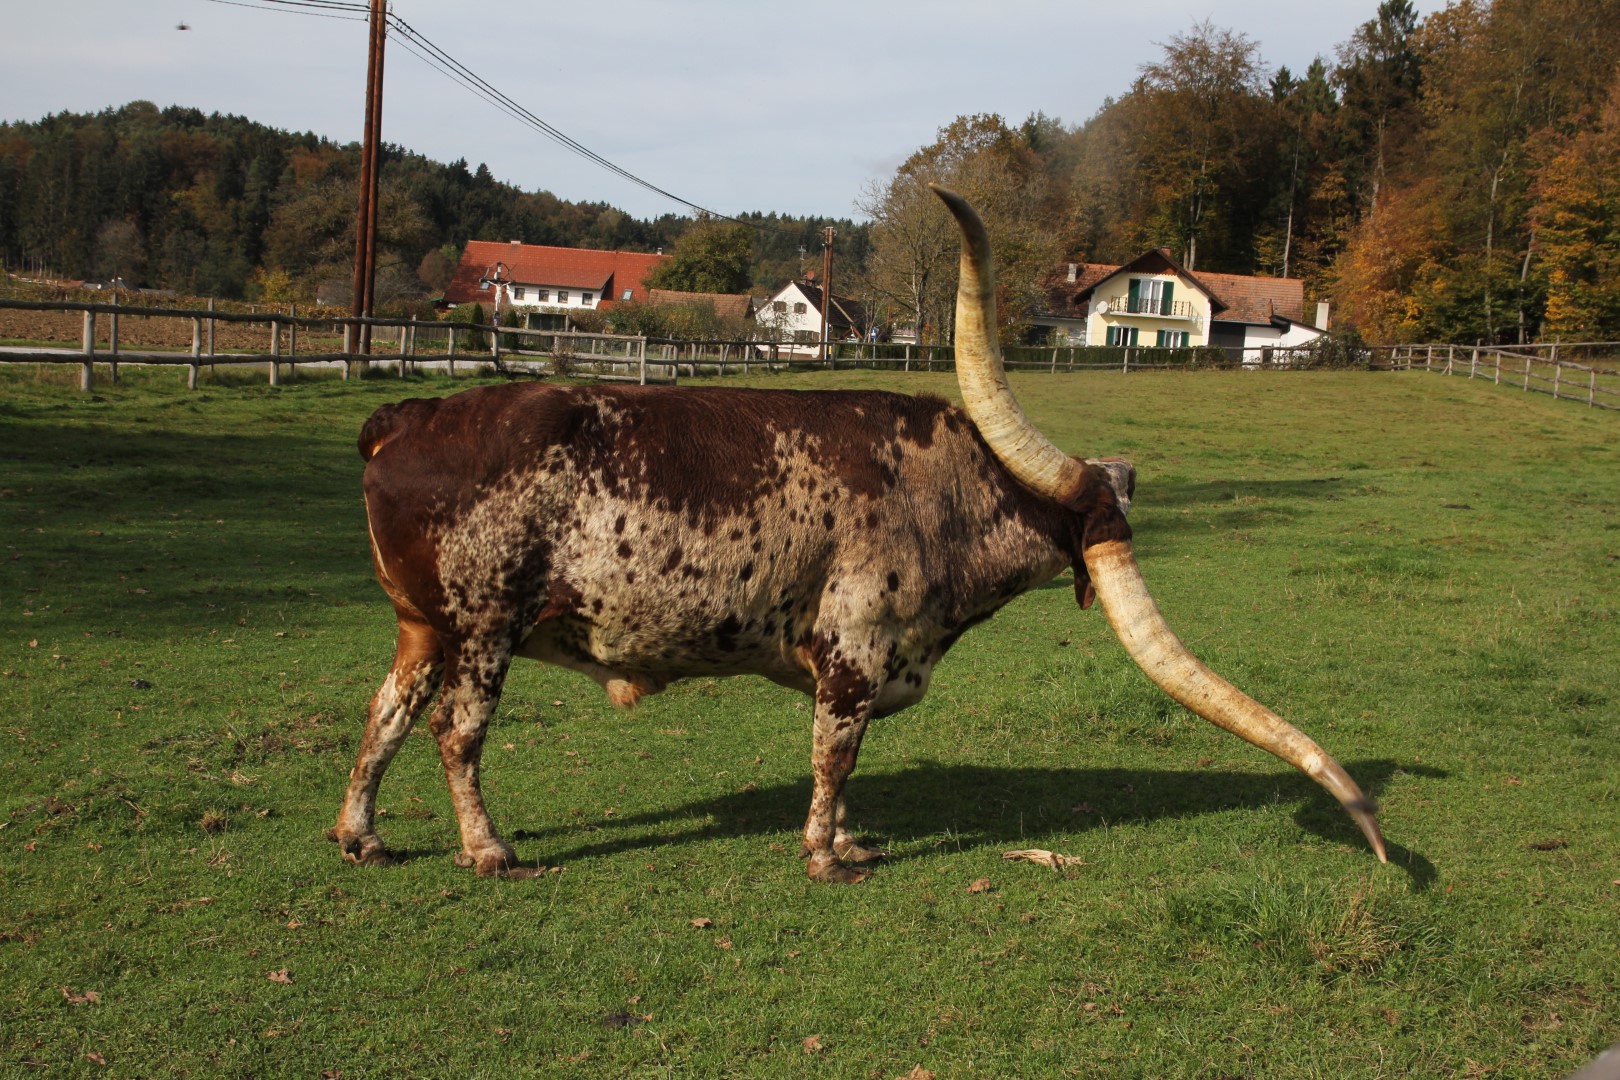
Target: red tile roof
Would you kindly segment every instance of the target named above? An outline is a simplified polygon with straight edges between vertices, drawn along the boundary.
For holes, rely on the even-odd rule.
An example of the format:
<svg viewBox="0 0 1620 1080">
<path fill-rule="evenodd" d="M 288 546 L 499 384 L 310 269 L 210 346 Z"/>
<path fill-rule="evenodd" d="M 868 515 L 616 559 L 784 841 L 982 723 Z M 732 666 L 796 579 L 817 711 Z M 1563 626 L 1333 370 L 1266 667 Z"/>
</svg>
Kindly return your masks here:
<svg viewBox="0 0 1620 1080">
<path fill-rule="evenodd" d="M 505 266 L 505 277 L 516 283 L 533 286 L 600 291 L 604 308 L 622 299 L 625 289 L 631 290 L 631 300 L 647 301 L 646 277 L 670 256 L 485 241 L 469 241 L 444 296 L 448 303 L 464 303 L 485 299 L 490 295 L 479 287 L 480 279 L 492 273 L 497 262 Z"/>
<path fill-rule="evenodd" d="M 747 293 L 731 294 L 688 292 L 658 289 L 648 289 L 648 302 L 655 304 L 679 304 L 711 307 L 718 317 L 744 319 L 751 317 L 754 312 L 752 297 Z"/>
<path fill-rule="evenodd" d="M 1303 280 L 1298 279 L 1207 273 L 1197 275 L 1227 306 L 1227 310 L 1220 315 L 1220 321 L 1256 324 L 1268 324 L 1273 316 L 1280 316 L 1299 323 L 1305 323 Z"/>
</svg>

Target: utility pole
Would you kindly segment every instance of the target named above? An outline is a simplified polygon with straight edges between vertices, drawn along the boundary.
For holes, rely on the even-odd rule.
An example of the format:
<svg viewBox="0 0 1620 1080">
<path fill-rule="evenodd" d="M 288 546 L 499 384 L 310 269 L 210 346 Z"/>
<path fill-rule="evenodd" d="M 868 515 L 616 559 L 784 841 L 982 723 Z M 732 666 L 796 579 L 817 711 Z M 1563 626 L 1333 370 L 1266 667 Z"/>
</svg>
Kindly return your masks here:
<svg viewBox="0 0 1620 1080">
<path fill-rule="evenodd" d="M 379 197 L 381 127 L 384 56 L 386 33 L 386 0 L 370 0 L 365 122 L 360 167 L 352 312 L 357 319 L 371 316 L 373 312 L 376 238 Z M 361 353 L 370 353 L 371 327 L 357 322 L 355 332 L 350 339 L 351 350 Z"/>
<path fill-rule="evenodd" d="M 826 226 L 823 232 L 824 258 L 822 283 L 823 299 L 821 307 L 821 360 L 826 361 L 830 355 L 828 338 L 830 309 L 833 302 L 832 291 L 833 242 L 835 235 L 834 227 Z"/>
</svg>

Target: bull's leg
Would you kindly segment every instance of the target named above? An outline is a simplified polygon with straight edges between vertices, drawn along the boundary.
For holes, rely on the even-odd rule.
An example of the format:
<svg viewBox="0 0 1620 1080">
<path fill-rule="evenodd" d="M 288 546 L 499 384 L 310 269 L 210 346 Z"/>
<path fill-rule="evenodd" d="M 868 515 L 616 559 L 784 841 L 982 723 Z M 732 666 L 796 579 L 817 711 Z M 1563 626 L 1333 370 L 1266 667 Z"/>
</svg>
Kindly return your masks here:
<svg viewBox="0 0 1620 1080">
<path fill-rule="evenodd" d="M 438 636 L 424 623 L 401 613 L 396 653 L 390 672 L 371 701 L 367 723 L 342 809 L 327 837 L 339 843 L 346 859 L 358 863 L 385 863 L 389 856 L 375 829 L 375 803 L 381 779 L 395 753 L 441 682 L 443 667 L 443 652 Z"/>
<path fill-rule="evenodd" d="M 514 850 L 499 837 L 484 803 L 479 780 L 480 760 L 487 727 L 497 705 L 512 654 L 510 643 L 481 640 L 466 643 L 448 653 L 444 687 L 430 726 L 436 736 L 460 830 L 462 849 L 455 859 L 458 866 L 475 868 L 480 876 L 498 875 L 517 866 Z"/>
<path fill-rule="evenodd" d="M 876 694 L 877 680 L 863 674 L 846 662 L 835 664 L 818 676 L 812 754 L 813 784 L 812 799 L 804 835 L 803 856 L 808 859 L 807 873 L 814 881 L 852 883 L 864 880 L 870 871 L 842 863 L 838 847 L 855 848 L 857 855 L 870 853 L 856 845 L 843 826 L 843 788 L 854 768 Z"/>
</svg>

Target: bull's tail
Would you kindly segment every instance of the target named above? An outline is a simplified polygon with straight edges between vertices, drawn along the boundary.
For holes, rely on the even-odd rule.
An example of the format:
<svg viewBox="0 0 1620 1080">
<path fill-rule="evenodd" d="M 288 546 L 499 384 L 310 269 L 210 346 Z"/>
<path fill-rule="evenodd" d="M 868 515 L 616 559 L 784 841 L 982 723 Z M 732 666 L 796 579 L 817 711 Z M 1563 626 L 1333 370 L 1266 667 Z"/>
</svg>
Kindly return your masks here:
<svg viewBox="0 0 1620 1080">
<path fill-rule="evenodd" d="M 358 450 L 363 460 L 369 462 L 386 443 L 402 432 L 423 423 L 433 412 L 438 404 L 438 399 L 412 399 L 381 406 L 373 412 L 362 427 L 358 440 Z"/>
</svg>

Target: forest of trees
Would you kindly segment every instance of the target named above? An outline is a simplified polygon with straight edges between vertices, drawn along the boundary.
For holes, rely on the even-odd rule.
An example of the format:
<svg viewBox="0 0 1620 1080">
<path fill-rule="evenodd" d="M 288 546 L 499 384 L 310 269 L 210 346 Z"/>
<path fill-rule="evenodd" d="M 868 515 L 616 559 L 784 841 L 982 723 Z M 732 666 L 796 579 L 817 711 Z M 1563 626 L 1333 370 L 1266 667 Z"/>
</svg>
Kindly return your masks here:
<svg viewBox="0 0 1620 1080">
<path fill-rule="evenodd" d="M 92 115 L 62 113 L 33 123 L 0 123 L 0 258 L 10 267 L 38 266 L 69 278 L 112 279 L 190 294 L 278 301 L 314 299 L 318 291 L 347 298 L 352 274 L 359 147 L 266 127 L 243 118 L 138 102 Z M 676 248 L 689 229 L 704 237 L 710 226 L 673 213 L 645 222 L 603 203 L 566 201 L 546 192 L 526 193 L 463 161 L 443 165 L 394 146 L 386 146 L 382 176 L 377 295 L 381 304 L 436 294 L 447 284 L 461 249 L 469 239 L 517 239 L 529 243 L 639 251 Z M 748 214 L 729 228 L 751 234 L 744 271 L 734 291 L 772 289 L 799 272 L 799 249 L 832 223 L 857 249 L 867 227 L 840 219 Z"/>
<path fill-rule="evenodd" d="M 1336 321 L 1378 341 L 1487 341 L 1620 339 L 1620 68 L 1620 0 L 1463 0 L 1420 21 L 1408 0 L 1383 0 L 1348 40 L 1300 73 L 1266 67 L 1252 39 L 1205 23 L 1171 36 L 1126 93 L 1074 128 L 1037 113 L 1015 127 L 995 115 L 959 117 L 888 179 L 870 186 L 860 205 L 874 219 L 864 292 L 896 318 L 935 330 L 948 324 L 956 257 L 954 233 L 923 184 L 942 179 L 980 203 L 997 250 L 1005 332 L 1012 337 L 1039 296 L 1039 271 L 1069 261 L 1119 263 L 1153 247 L 1164 247 L 1191 270 L 1303 277 L 1309 297 L 1335 301 Z"/>
<path fill-rule="evenodd" d="M 1309 299 L 1334 301 L 1335 322 L 1378 342 L 1620 339 L 1620 34 L 1620 0 L 1461 0 L 1421 20 L 1407 0 L 1369 0 L 1369 19 L 1299 73 L 1266 65 L 1253 39 L 1206 22 L 1171 35 L 1127 90 L 1073 127 L 1037 112 L 1015 126 L 993 114 L 961 116 L 855 201 L 870 222 L 758 213 L 699 221 L 672 214 L 643 222 L 607 205 L 524 192 L 463 161 L 446 165 L 388 146 L 383 175 L 378 297 L 384 302 L 436 294 L 469 238 L 674 252 L 665 287 L 762 294 L 820 265 L 822 226 L 838 228 L 838 286 L 896 324 L 915 322 L 931 337 L 948 327 L 955 282 L 956 236 L 925 182 L 943 180 L 980 204 L 996 246 L 1005 334 L 1013 339 L 1042 297 L 1041 276 L 1064 261 L 1118 263 L 1161 246 L 1192 270 L 1302 277 Z M 6 264 L 232 298 L 312 299 L 320 288 L 341 300 L 350 276 L 357 146 L 271 129 L 242 118 L 138 102 L 100 113 L 0 124 L 0 256 Z"/>
</svg>

